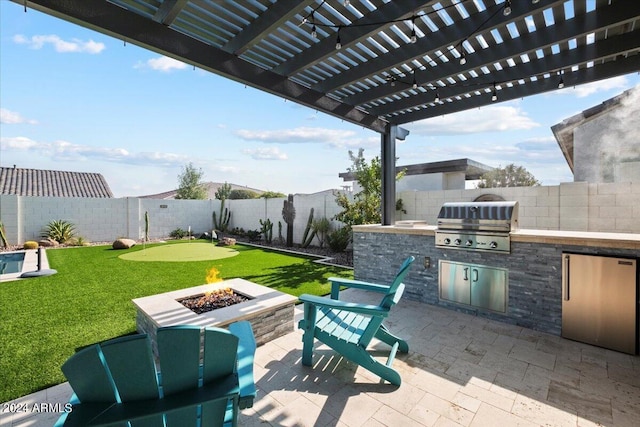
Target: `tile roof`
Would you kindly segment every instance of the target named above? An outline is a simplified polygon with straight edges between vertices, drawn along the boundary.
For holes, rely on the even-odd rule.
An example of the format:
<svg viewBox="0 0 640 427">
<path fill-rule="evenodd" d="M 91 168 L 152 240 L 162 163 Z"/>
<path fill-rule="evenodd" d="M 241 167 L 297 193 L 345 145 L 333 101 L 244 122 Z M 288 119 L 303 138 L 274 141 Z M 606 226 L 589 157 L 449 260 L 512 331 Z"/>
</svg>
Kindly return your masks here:
<svg viewBox="0 0 640 427">
<path fill-rule="evenodd" d="M 72 172 L 63 171 L 0 167 L 0 194 L 5 195 L 35 196 L 46 197 L 76 197 L 109 198 L 113 197 L 111 190 L 103 176 L 98 173 Z"/>
</svg>

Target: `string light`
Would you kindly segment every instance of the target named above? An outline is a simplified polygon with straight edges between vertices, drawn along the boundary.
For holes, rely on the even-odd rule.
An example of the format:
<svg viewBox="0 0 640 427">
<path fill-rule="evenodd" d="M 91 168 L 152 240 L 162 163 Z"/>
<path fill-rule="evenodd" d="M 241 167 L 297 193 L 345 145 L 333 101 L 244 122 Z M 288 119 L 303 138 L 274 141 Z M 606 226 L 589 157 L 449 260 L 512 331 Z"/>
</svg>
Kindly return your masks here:
<svg viewBox="0 0 640 427">
<path fill-rule="evenodd" d="M 564 88 L 564 83 L 563 78 L 561 75 L 560 78 L 558 85 L 558 89 L 560 89 Z"/>
<path fill-rule="evenodd" d="M 496 85 L 494 82 L 493 86 L 493 90 L 491 100 L 492 102 L 496 102 L 498 99 L 496 87 Z"/>
<path fill-rule="evenodd" d="M 440 101 L 440 97 L 438 91 L 436 91 L 436 93 L 434 101 L 435 103 L 439 103 Z"/>
<path fill-rule="evenodd" d="M 414 75 L 412 85 L 413 89 L 417 89 L 418 87 L 418 86 L 415 76 L 415 72 Z"/>
<path fill-rule="evenodd" d="M 466 59 L 466 55 L 464 50 L 462 50 L 462 52 L 459 63 L 461 64 L 459 65 L 465 65 L 467 61 Z"/>
<path fill-rule="evenodd" d="M 412 28 L 410 40 L 410 44 L 411 42 L 412 44 L 417 42 L 417 38 L 415 28 L 415 18 L 416 17 L 412 18 Z"/>
<path fill-rule="evenodd" d="M 540 0 L 532 0 L 532 4 L 536 4 L 539 3 Z"/>
<path fill-rule="evenodd" d="M 335 46 L 336 50 L 340 50 L 342 47 L 340 35 L 340 28 L 338 28 L 337 35 L 336 44 Z"/>
<path fill-rule="evenodd" d="M 506 0 L 505 5 L 503 12 L 504 16 L 508 16 L 510 15 L 512 11 L 511 6 L 511 0 Z"/>
</svg>

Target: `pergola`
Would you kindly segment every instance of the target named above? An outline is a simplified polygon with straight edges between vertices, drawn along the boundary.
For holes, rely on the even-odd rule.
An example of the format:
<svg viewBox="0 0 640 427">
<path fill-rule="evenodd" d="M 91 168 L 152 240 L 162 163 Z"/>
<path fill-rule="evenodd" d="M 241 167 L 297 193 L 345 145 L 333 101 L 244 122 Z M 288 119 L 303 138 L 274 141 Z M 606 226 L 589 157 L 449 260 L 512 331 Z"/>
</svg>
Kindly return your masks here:
<svg viewBox="0 0 640 427">
<path fill-rule="evenodd" d="M 634 0 L 198 0 L 11 0 L 20 4 L 137 45 L 375 131 L 381 135 L 381 158 L 383 166 L 383 225 L 393 224 L 395 217 L 395 141 L 409 135 L 403 124 L 554 90 L 565 85 L 572 86 L 640 71 L 640 1 Z"/>
</svg>

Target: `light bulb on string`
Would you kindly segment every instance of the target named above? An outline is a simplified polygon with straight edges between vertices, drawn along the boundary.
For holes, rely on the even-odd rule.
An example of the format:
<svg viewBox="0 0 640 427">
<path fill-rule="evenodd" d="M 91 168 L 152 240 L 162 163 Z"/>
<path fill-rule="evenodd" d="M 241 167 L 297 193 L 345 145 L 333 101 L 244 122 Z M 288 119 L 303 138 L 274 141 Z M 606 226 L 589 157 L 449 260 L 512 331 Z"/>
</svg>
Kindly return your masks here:
<svg viewBox="0 0 640 427">
<path fill-rule="evenodd" d="M 511 6 L 511 0 L 506 0 L 506 3 L 503 12 L 504 16 L 508 16 L 510 15 L 512 11 Z"/>
</svg>

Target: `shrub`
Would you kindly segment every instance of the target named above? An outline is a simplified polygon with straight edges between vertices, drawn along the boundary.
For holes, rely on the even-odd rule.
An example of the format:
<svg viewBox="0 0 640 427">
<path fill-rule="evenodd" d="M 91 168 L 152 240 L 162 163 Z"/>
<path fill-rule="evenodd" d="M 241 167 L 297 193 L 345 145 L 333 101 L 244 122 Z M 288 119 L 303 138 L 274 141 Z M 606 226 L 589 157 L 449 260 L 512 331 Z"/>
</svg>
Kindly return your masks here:
<svg viewBox="0 0 640 427">
<path fill-rule="evenodd" d="M 90 244 L 86 239 L 80 236 L 77 237 L 69 241 L 69 243 L 75 246 L 89 246 Z"/>
<path fill-rule="evenodd" d="M 327 242 L 329 246 L 333 251 L 338 252 L 344 252 L 349 244 L 351 239 L 351 231 L 350 227 L 343 227 L 333 231 L 327 235 Z"/>
<path fill-rule="evenodd" d="M 246 236 L 251 240 L 259 240 L 261 236 L 261 231 L 257 230 L 247 230 L 246 232 Z"/>
<path fill-rule="evenodd" d="M 42 235 L 42 237 L 48 238 L 56 241 L 59 243 L 65 243 L 73 237 L 75 232 L 75 228 L 73 224 L 67 221 L 63 220 L 53 220 L 48 223 Z"/>
<path fill-rule="evenodd" d="M 24 249 L 37 249 L 39 246 L 38 242 L 34 241 L 26 241 L 24 244 Z"/>
<path fill-rule="evenodd" d="M 188 232 L 180 228 L 177 228 L 170 232 L 169 236 L 172 238 L 177 239 L 182 239 L 187 236 Z"/>
</svg>

